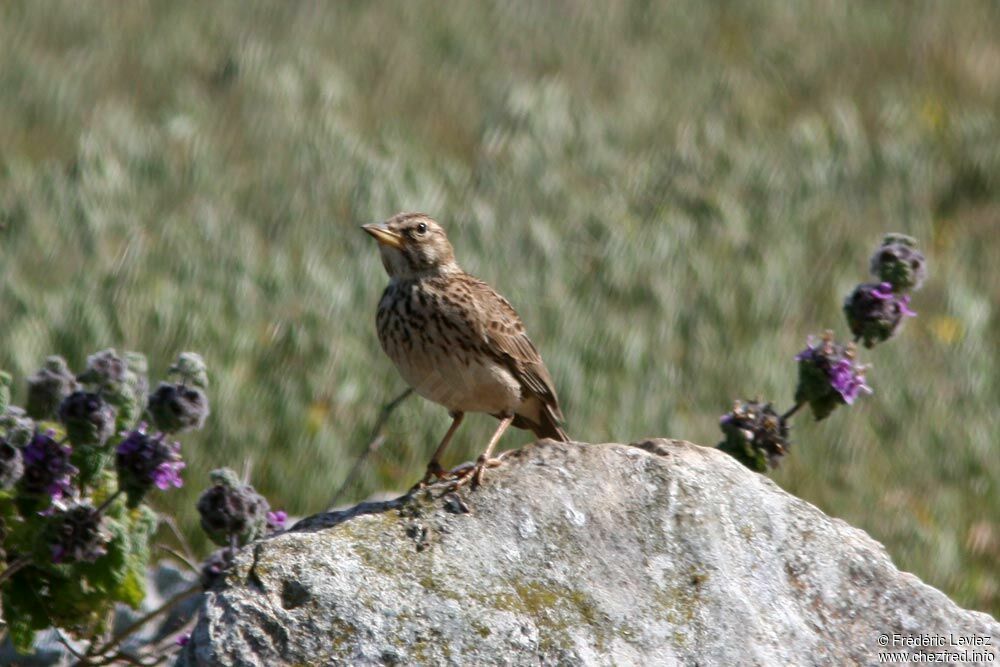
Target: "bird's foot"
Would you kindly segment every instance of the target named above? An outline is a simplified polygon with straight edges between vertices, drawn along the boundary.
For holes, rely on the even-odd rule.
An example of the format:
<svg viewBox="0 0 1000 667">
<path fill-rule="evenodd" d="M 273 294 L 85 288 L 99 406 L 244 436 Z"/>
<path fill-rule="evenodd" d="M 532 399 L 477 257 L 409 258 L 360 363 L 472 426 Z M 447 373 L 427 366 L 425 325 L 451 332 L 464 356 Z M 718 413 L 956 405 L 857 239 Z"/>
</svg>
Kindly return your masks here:
<svg viewBox="0 0 1000 667">
<path fill-rule="evenodd" d="M 488 458 L 484 456 L 480 456 L 477 460 L 476 464 L 461 466 L 452 471 L 455 475 L 455 479 L 451 486 L 451 490 L 456 490 L 470 483 L 473 489 L 477 488 L 482 484 L 486 469 L 500 466 L 503 461 L 499 458 Z"/>
<path fill-rule="evenodd" d="M 446 480 L 451 479 L 455 475 L 450 471 L 445 470 L 436 460 L 430 462 L 427 467 L 424 477 L 409 491 L 412 493 L 424 489 L 431 485 L 438 480 Z"/>
</svg>

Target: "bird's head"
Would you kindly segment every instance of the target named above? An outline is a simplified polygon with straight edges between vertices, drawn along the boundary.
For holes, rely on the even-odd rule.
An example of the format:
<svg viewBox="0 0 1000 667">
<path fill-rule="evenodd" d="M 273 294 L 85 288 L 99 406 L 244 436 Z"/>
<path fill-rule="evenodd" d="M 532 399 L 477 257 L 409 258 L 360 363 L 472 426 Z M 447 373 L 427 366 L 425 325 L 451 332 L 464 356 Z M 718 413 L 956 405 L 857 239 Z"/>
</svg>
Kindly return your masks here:
<svg viewBox="0 0 1000 667">
<path fill-rule="evenodd" d="M 455 261 L 453 249 L 442 227 L 428 216 L 418 213 L 400 213 L 381 223 L 365 224 L 361 227 L 378 241 L 382 263 L 390 277 L 404 279 L 459 270 Z"/>
</svg>

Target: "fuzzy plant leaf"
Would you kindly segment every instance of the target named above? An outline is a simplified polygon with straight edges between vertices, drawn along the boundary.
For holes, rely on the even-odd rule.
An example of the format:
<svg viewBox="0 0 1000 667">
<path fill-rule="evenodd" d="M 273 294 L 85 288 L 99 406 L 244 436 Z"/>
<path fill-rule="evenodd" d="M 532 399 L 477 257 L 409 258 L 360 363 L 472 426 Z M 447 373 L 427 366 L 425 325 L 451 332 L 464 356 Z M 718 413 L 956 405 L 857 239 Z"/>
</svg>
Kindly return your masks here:
<svg viewBox="0 0 1000 667">
<path fill-rule="evenodd" d="M 115 410 L 116 418 L 114 430 L 118 432 L 126 431 L 135 427 L 141 417 L 145 404 L 145 400 L 140 400 L 134 387 L 126 381 L 113 389 L 106 391 L 103 395 L 106 400 Z"/>
<path fill-rule="evenodd" d="M 112 461 L 112 451 L 104 447 L 87 445 L 74 447 L 71 456 L 71 462 L 78 471 L 80 484 L 84 486 L 91 486 L 97 478 Z"/>
<path fill-rule="evenodd" d="M 178 376 L 182 384 L 193 385 L 202 389 L 208 389 L 208 381 L 207 366 L 200 354 L 192 352 L 183 352 L 178 357 L 176 361 L 168 368 L 168 374 Z"/>
<path fill-rule="evenodd" d="M 4 608 L 7 612 L 7 629 L 13 646 L 16 652 L 26 655 L 33 651 L 35 633 L 47 627 L 47 622 L 44 615 L 34 615 L 20 608 L 16 605 L 5 599 L 3 603 Z"/>
<path fill-rule="evenodd" d="M 11 394 L 12 376 L 8 373 L 0 371 L 0 415 L 2 415 L 6 412 L 11 400 Z"/>
<path fill-rule="evenodd" d="M 145 405 L 149 387 L 148 374 L 148 362 L 144 354 L 133 351 L 127 351 L 123 354 L 128 366 L 126 377 L 126 382 L 133 391 L 133 394 L 141 405 Z"/>
</svg>

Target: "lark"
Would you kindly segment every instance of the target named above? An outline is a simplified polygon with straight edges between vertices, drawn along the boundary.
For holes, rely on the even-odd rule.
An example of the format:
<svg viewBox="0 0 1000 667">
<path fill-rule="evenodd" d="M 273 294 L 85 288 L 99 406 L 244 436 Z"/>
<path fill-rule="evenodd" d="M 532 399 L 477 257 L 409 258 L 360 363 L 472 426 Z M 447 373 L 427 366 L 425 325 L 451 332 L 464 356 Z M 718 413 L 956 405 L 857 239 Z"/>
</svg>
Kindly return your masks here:
<svg viewBox="0 0 1000 667">
<path fill-rule="evenodd" d="M 453 248 L 441 226 L 424 213 L 399 213 L 383 223 L 363 225 L 363 229 L 378 241 L 381 260 L 391 280 L 377 307 L 377 331 L 381 345 L 407 383 L 423 397 L 448 409 L 452 422 L 433 455 L 419 487 L 436 479 L 455 479 L 458 486 L 471 481 L 479 485 L 487 468 L 501 464 L 492 454 L 500 438 L 510 426 L 531 430 L 540 438 L 569 441 L 560 425 L 563 419 L 553 380 L 512 305 L 489 285 L 463 271 L 456 261 Z M 446 472 L 439 461 L 468 412 L 488 413 L 501 421 L 475 465 L 455 474 Z"/>
</svg>

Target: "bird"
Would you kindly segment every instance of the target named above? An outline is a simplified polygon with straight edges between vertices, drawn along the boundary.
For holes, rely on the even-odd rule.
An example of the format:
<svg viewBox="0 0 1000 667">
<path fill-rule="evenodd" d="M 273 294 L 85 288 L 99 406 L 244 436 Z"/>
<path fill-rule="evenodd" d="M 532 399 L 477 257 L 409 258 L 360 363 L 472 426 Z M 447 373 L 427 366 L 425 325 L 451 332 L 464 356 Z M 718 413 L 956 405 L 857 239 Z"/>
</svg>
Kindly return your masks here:
<svg viewBox="0 0 1000 667">
<path fill-rule="evenodd" d="M 569 437 L 561 425 L 564 420 L 552 378 L 512 304 L 489 285 L 464 271 L 457 263 L 453 248 L 442 226 L 426 214 L 408 212 L 396 214 L 382 223 L 363 224 L 362 229 L 376 239 L 382 263 L 390 279 L 377 307 L 376 326 L 380 345 L 406 381 L 419 395 L 448 409 L 452 422 L 432 456 L 424 476 L 415 488 L 422 488 L 436 479 L 454 479 L 456 487 L 472 481 L 474 487 L 481 485 L 486 468 L 500 466 L 500 460 L 491 456 L 495 447 L 509 426 L 530 430 L 538 437 L 567 442 Z M 481 457 L 460 473 L 445 471 L 439 461 L 465 417 L 465 413 L 487 413 L 500 420 Z"/>
</svg>

